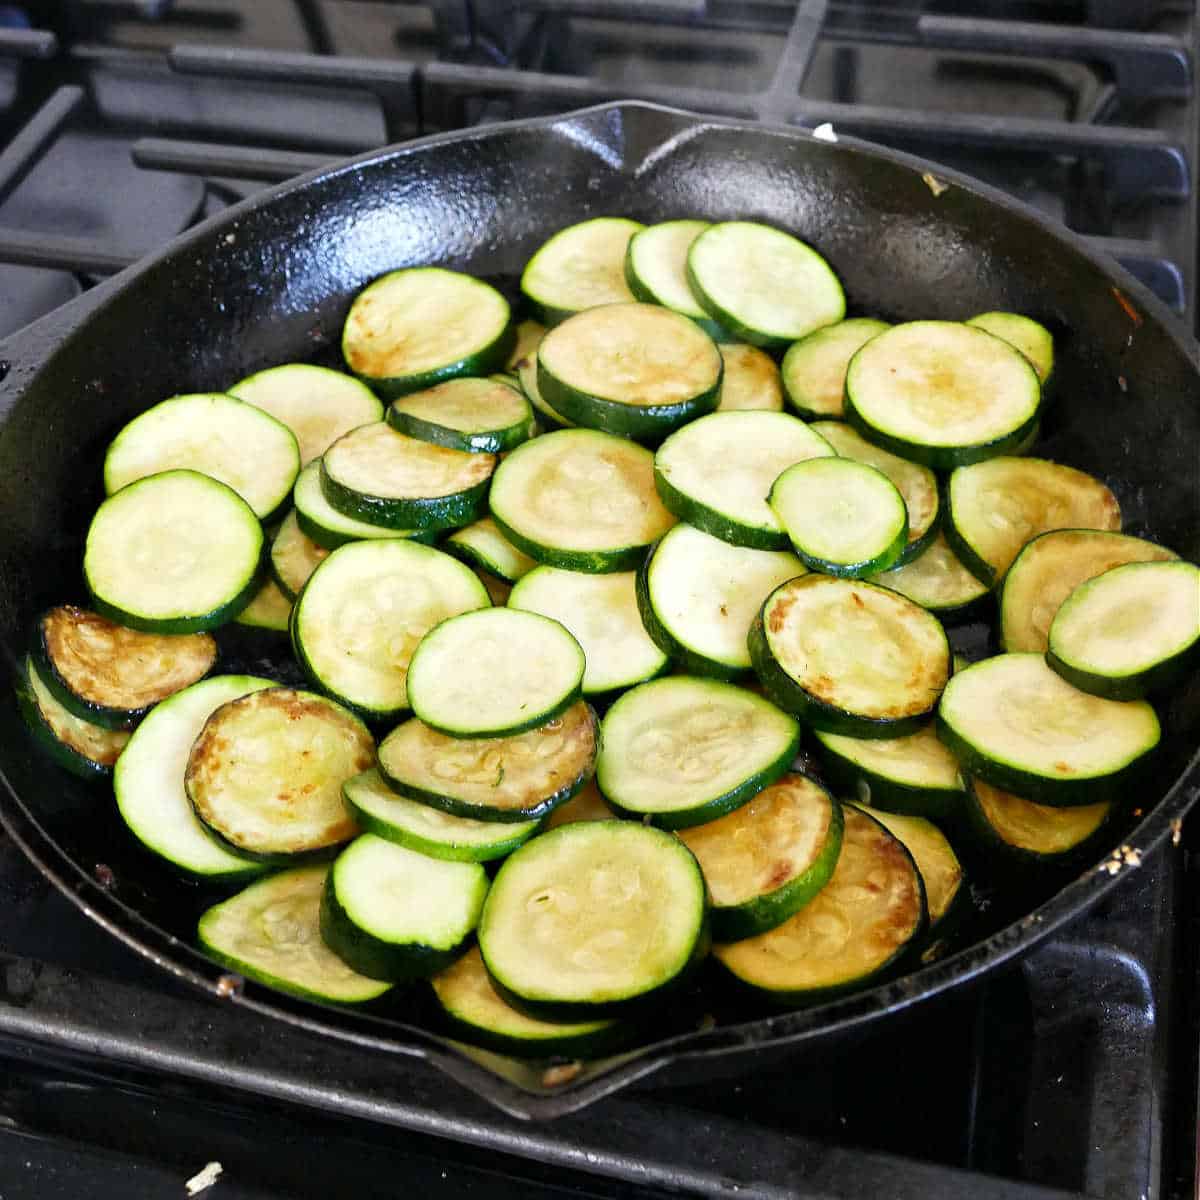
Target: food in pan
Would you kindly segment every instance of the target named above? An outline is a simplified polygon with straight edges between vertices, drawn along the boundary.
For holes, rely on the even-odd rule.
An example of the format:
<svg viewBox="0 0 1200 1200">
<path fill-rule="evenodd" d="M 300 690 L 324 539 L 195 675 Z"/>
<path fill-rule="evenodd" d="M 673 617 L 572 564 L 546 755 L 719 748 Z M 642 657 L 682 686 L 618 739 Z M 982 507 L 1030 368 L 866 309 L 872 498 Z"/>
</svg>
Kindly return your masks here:
<svg viewBox="0 0 1200 1200">
<path fill-rule="evenodd" d="M 852 315 L 831 265 L 793 235 L 751 221 L 641 223 L 601 216 L 556 233 L 529 259 L 520 288 L 536 319 L 515 324 L 508 301 L 488 283 L 439 267 L 406 267 L 370 283 L 351 304 L 341 348 L 351 375 L 299 363 L 270 367 L 219 392 L 175 397 L 146 410 L 116 435 L 105 461 L 106 499 L 89 529 L 83 572 L 98 611 L 59 606 L 43 616 L 19 689 L 30 727 L 63 765 L 91 779 L 111 774 L 119 812 L 135 838 L 185 874 L 234 891 L 200 919 L 199 942 L 215 959 L 264 984 L 332 1003 L 381 1002 L 391 987 L 426 978 L 445 1028 L 464 1041 L 522 1056 L 595 1055 L 648 1036 L 671 1000 L 720 984 L 774 1004 L 807 1004 L 883 978 L 935 954 L 970 903 L 965 871 L 1034 872 L 1077 861 L 1113 826 L 1160 733 L 1151 699 L 1196 661 L 1200 570 L 1152 542 L 1120 533 L 1120 508 L 1106 484 L 1069 465 L 1027 456 L 1054 361 L 1051 333 L 1026 315 L 999 312 L 897 324 Z M 221 671 L 210 629 L 229 622 L 291 651 L 314 691 Z M 980 609 L 997 592 L 1003 654 L 958 665 L 944 624 Z M 803 730 L 820 778 L 796 769 Z"/>
</svg>

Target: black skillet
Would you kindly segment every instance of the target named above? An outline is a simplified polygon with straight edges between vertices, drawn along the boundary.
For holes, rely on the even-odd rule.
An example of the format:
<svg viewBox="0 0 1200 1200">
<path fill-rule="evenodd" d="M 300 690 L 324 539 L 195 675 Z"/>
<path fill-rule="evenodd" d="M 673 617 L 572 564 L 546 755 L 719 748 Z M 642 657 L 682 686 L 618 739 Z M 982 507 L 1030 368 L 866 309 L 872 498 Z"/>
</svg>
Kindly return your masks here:
<svg viewBox="0 0 1200 1200">
<path fill-rule="evenodd" d="M 874 147 L 629 103 L 424 139 L 294 181 L 231 209 L 175 241 L 166 250 L 0 344 L 0 646 L 14 669 L 35 612 L 50 603 L 83 598 L 79 567 L 83 531 L 101 495 L 99 466 L 104 445 L 129 416 L 170 394 L 221 388 L 256 369 L 294 359 L 332 361 L 349 300 L 369 279 L 398 266 L 437 262 L 490 277 L 510 289 L 526 258 L 549 233 L 589 215 L 621 214 L 649 221 L 686 216 L 760 219 L 793 231 L 824 253 L 844 282 L 851 312 L 899 320 L 923 317 L 961 319 L 988 309 L 1016 309 L 1048 323 L 1058 342 L 1057 390 L 1037 452 L 1099 475 L 1117 492 L 1129 532 L 1153 536 L 1192 560 L 1200 559 L 1200 375 L 1196 346 L 1159 302 L 1131 277 L 1058 227 L 994 190 L 920 160 Z M 233 987 L 191 945 L 196 914 L 214 898 L 150 860 L 121 826 L 107 789 L 78 784 L 37 757 L 7 695 L 0 704 L 0 820 L 40 869 L 98 923 L 181 980 L 280 1020 L 385 1053 L 421 1057 L 517 1116 L 544 1117 L 570 1111 L 645 1075 L 665 1080 L 749 1071 L 757 1059 L 834 1041 L 1007 962 L 1098 900 L 1138 858 L 1172 834 L 1200 791 L 1200 682 L 1194 681 L 1160 705 L 1166 735 L 1161 753 L 1139 782 L 1103 860 L 1022 890 L 997 889 L 945 957 L 900 979 L 813 1009 L 769 1015 L 710 991 L 678 1006 L 656 1039 L 621 1057 L 554 1075 L 439 1038 L 417 993 L 370 1015 L 315 1006 L 255 986 Z M 273 664 L 237 640 L 227 644 L 229 666 L 269 672 Z"/>
</svg>

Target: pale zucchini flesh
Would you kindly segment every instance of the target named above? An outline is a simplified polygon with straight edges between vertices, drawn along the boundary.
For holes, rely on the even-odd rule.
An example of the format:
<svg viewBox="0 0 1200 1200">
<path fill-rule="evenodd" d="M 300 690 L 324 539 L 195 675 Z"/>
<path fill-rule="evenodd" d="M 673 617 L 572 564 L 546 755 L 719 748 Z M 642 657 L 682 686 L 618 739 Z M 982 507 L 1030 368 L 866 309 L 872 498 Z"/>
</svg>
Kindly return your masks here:
<svg viewBox="0 0 1200 1200">
<path fill-rule="evenodd" d="M 522 363 L 528 359 L 535 359 L 537 347 L 546 331 L 546 327 L 539 322 L 532 320 L 523 320 L 517 325 L 515 345 L 505 366 L 505 371 L 518 375 Z"/>
<path fill-rule="evenodd" d="M 573 427 L 575 423 L 552 407 L 542 395 L 538 383 L 538 364 L 535 346 L 528 355 L 517 363 L 517 375 L 520 386 L 536 413 L 540 425 L 547 431 Z"/>
<path fill-rule="evenodd" d="M 1114 806 L 1110 801 L 1065 807 L 1038 804 L 991 785 L 981 779 L 972 778 L 969 783 L 967 797 L 971 828 L 987 850 L 999 849 L 1016 857 L 1034 861 L 1057 860 L 1079 850 L 1094 837 L 1107 820 Z"/>
<path fill-rule="evenodd" d="M 391 528 L 347 516 L 330 505 L 321 488 L 321 464 L 318 459 L 300 471 L 293 493 L 294 509 L 299 527 L 311 541 L 331 551 L 351 541 L 400 538 L 428 539 L 433 535 L 419 530 Z"/>
<path fill-rule="evenodd" d="M 851 318 L 820 328 L 793 344 L 784 355 L 780 368 L 783 389 L 789 405 L 805 419 L 843 418 L 846 370 L 852 357 L 870 340 L 891 327 L 888 323 L 870 318 Z"/>
<path fill-rule="evenodd" d="M 757 347 L 743 343 L 726 343 L 718 346 L 724 365 L 724 369 L 717 412 L 755 410 L 782 412 L 784 407 L 783 392 L 779 369 L 769 355 Z"/>
<path fill-rule="evenodd" d="M 289 630 L 292 601 L 280 588 L 274 580 L 268 577 L 251 600 L 234 619 L 234 624 L 250 628 L 286 634 Z"/>
<path fill-rule="evenodd" d="M 457 378 L 394 400 L 388 409 L 388 422 L 392 427 L 409 436 L 452 449 L 469 452 L 498 453 L 511 449 L 533 435 L 533 414 L 529 402 L 519 390 L 494 378 Z"/>
<path fill-rule="evenodd" d="M 595 713 L 581 700 L 561 715 L 525 733 L 501 738 L 452 738 L 412 718 L 386 736 L 378 748 L 378 768 L 390 786 L 403 795 L 458 816 L 475 820 L 505 823 L 505 829 L 543 817 L 578 792 L 593 775 L 599 742 Z"/>
<path fill-rule="evenodd" d="M 1011 344 L 1029 360 L 1044 387 L 1051 376 L 1054 364 L 1054 350 L 1053 337 L 1046 327 L 1028 317 L 1016 313 L 1001 311 L 991 311 L 971 318 L 965 323 L 981 329 Z"/>
<path fill-rule="evenodd" d="M 589 779 L 587 783 L 569 800 L 555 808 L 551 813 L 546 824 L 547 829 L 556 828 L 560 825 L 585 821 L 606 820 L 615 819 L 615 815 L 604 799 L 593 779 Z"/>
<path fill-rule="evenodd" d="M 625 261 L 625 278 L 630 289 L 639 300 L 671 309 L 699 322 L 708 322 L 708 315 L 695 298 L 687 278 L 687 259 L 689 250 L 697 237 L 711 226 L 708 221 L 681 219 L 652 225 L 635 233 L 628 243 Z"/>
<path fill-rule="evenodd" d="M 487 516 L 450 534 L 443 547 L 446 551 L 510 583 L 515 583 L 537 566 L 536 562 L 513 545 L 500 531 L 493 518 Z"/>
<path fill-rule="evenodd" d="M 963 565 L 940 531 L 929 546 L 913 559 L 871 577 L 871 582 L 898 592 L 922 607 L 940 615 L 953 614 L 987 595 L 990 589 Z"/>
<path fill-rule="evenodd" d="M 294 510 L 286 516 L 271 544 L 270 557 L 271 574 L 290 600 L 294 600 L 318 565 L 327 557 L 329 550 L 315 542 L 301 529 Z"/>
<path fill-rule="evenodd" d="M 521 277 L 521 290 L 535 305 L 546 323 L 552 325 L 573 314 L 596 306 L 635 300 L 624 276 L 625 257 L 630 239 L 644 228 L 641 223 L 628 219 L 601 217 L 582 222 L 559 231 L 544 243 L 529 260 Z"/>
<path fill-rule="evenodd" d="M 761 697 L 725 682 L 686 676 L 670 676 L 633 688 L 613 704 L 603 720 L 596 779 L 602 795 L 619 814 L 638 817 L 670 829 L 684 828 L 710 821 L 738 807 L 789 770 L 799 742 L 799 727 L 795 720 Z"/>
</svg>

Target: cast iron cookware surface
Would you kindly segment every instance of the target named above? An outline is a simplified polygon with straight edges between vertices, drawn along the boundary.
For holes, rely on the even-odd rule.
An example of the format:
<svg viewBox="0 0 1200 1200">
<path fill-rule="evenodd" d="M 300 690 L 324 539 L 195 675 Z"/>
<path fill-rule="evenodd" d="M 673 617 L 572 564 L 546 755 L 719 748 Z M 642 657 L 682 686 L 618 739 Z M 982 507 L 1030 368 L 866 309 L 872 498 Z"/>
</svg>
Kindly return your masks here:
<svg viewBox="0 0 1200 1200">
<path fill-rule="evenodd" d="M 271 364 L 308 358 L 336 364 L 340 328 L 352 297 L 368 280 L 397 267 L 436 262 L 491 278 L 515 296 L 515 281 L 527 257 L 550 233 L 591 215 L 622 214 L 649 222 L 684 216 L 765 220 L 800 235 L 826 256 L 844 283 L 851 316 L 962 319 L 992 308 L 1025 312 L 1050 325 L 1058 344 L 1057 383 L 1036 452 L 1097 474 L 1118 494 L 1128 532 L 1155 537 L 1193 561 L 1200 559 L 1200 381 L 1195 347 L 1160 303 L 1114 264 L 1097 259 L 1062 230 L 995 191 L 917 159 L 876 148 L 635 104 L 614 104 L 572 114 L 435 137 L 348 162 L 259 196 L 196 228 L 158 255 L 0 344 L 7 373 L 0 386 L 0 643 L 14 672 L 34 615 L 48 604 L 84 599 L 80 568 L 86 522 L 102 497 L 100 463 L 105 444 L 130 416 L 171 394 L 213 390 Z M 1200 682 L 1194 679 L 1163 705 L 1164 747 L 1126 807 L 1136 813 L 1114 832 L 1109 861 L 1014 897 L 998 891 L 943 958 L 902 979 L 806 1010 L 769 1014 L 708 991 L 680 1005 L 654 1042 L 547 1082 L 540 1069 L 438 1038 L 416 988 L 369 1014 L 305 1004 L 252 984 L 232 988 L 193 946 L 195 920 L 215 896 L 150 859 L 121 825 L 108 787 L 79 784 L 38 756 L 20 724 L 7 682 L 0 705 L 0 819 L 44 872 L 106 929 L 184 980 L 286 1022 L 382 1051 L 423 1057 L 506 1110 L 524 1116 L 550 1116 L 577 1108 L 643 1075 L 674 1079 L 751 1070 L 757 1057 L 829 1041 L 969 980 L 1021 952 L 1097 899 L 1122 873 L 1119 846 L 1147 851 L 1171 832 L 1197 794 Z M 226 637 L 224 668 L 288 676 L 235 637 Z"/>
</svg>

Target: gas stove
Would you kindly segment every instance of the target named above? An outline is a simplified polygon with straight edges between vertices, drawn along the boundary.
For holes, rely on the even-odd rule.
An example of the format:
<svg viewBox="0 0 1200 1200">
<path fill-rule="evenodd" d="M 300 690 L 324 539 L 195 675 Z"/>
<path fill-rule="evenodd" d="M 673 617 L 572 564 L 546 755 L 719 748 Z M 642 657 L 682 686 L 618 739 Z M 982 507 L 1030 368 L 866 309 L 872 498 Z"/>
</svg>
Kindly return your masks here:
<svg viewBox="0 0 1200 1200">
<path fill-rule="evenodd" d="M 201 998 L 128 950 L 55 891 L 0 831 L 0 1197 L 176 1196 L 209 1161 L 223 1165 L 213 1198 L 395 1194 L 580 1195 L 1114 1197 L 1188 1196 L 1195 1192 L 1200 898 L 1190 829 L 1180 843 L 1148 856 L 1097 909 L 1013 967 L 817 1056 L 790 1057 L 725 1078 L 658 1086 L 652 1077 L 575 1115 L 532 1126 L 498 1112 L 422 1062 L 375 1057 Z M 429 133 L 623 97 L 860 137 L 914 151 L 1003 188 L 1088 237 L 1194 323 L 1197 267 L 1195 13 L 1193 4 L 982 0 L 969 4 L 752 0 L 440 0 L 414 5 L 350 0 L 190 0 L 186 3 L 65 0 L 52 5 L 0 6 L 0 335 L 23 325 L 132 263 L 186 227 L 261 188 L 355 152 Z"/>
</svg>

